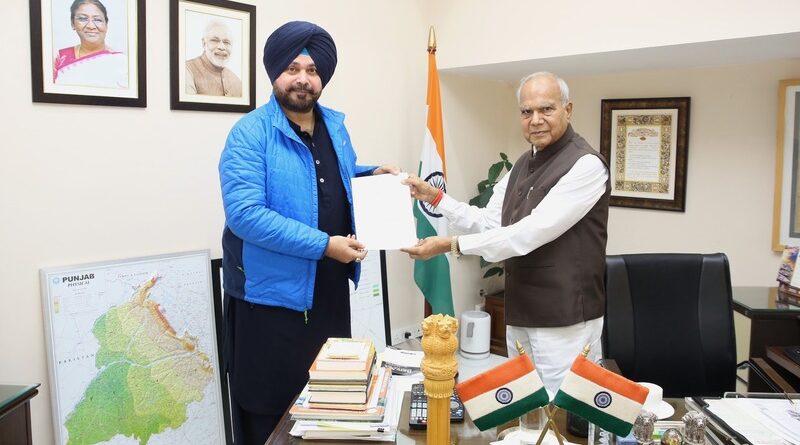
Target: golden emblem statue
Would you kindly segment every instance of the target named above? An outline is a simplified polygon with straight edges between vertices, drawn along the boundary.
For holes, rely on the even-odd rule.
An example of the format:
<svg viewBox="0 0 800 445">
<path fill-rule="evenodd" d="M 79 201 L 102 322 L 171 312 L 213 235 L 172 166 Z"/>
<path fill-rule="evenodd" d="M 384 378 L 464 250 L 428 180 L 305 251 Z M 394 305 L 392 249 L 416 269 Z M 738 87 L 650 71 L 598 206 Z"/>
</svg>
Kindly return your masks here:
<svg viewBox="0 0 800 445">
<path fill-rule="evenodd" d="M 458 368 L 458 362 L 455 355 L 458 345 L 456 333 L 458 328 L 458 321 L 454 318 L 446 315 L 439 314 L 426 317 L 422 323 L 422 347 L 424 355 L 421 365 L 421 369 L 424 376 L 424 386 L 426 395 L 428 399 L 427 408 L 427 443 L 433 445 L 450 445 L 450 398 L 453 392 L 455 382 L 454 377 Z"/>
</svg>

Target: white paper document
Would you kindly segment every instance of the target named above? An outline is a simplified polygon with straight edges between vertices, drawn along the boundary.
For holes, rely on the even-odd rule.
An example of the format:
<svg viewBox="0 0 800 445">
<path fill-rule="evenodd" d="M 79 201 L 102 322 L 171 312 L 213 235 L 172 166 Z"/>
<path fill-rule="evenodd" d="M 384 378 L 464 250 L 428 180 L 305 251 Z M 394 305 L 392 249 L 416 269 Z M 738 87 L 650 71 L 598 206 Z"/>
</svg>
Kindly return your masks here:
<svg viewBox="0 0 800 445">
<path fill-rule="evenodd" d="M 416 244 L 416 232 L 409 187 L 400 183 L 408 175 L 403 173 L 397 175 L 387 174 L 352 178 L 354 216 L 357 238 L 362 243 L 370 250 L 398 250 L 404 247 L 410 247 Z"/>
<path fill-rule="evenodd" d="M 387 347 L 383 352 L 380 357 L 383 366 L 387 366 L 392 369 L 393 375 L 403 375 L 405 376 L 419 374 L 421 377 L 421 362 L 424 355 L 423 351 L 412 351 L 396 349 L 393 347 Z"/>
<path fill-rule="evenodd" d="M 746 438 L 754 445 L 784 445 L 800 443 L 800 400 L 795 400 L 794 404 L 785 399 L 731 398 L 724 398 L 716 400 L 707 400 L 709 410 Z"/>
</svg>

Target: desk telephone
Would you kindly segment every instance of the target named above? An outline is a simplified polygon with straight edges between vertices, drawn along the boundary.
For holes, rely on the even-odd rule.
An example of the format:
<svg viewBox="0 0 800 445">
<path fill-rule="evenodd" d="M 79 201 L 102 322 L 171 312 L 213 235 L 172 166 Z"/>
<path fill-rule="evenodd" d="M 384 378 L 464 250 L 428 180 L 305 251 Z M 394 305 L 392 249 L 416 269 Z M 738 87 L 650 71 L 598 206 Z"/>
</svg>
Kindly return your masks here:
<svg viewBox="0 0 800 445">
<path fill-rule="evenodd" d="M 424 383 L 412 384 L 410 405 L 409 408 L 409 427 L 413 429 L 426 429 L 427 425 L 427 397 L 424 391 Z M 464 422 L 464 406 L 454 388 L 453 394 L 450 399 L 450 416 L 451 422 Z"/>
</svg>

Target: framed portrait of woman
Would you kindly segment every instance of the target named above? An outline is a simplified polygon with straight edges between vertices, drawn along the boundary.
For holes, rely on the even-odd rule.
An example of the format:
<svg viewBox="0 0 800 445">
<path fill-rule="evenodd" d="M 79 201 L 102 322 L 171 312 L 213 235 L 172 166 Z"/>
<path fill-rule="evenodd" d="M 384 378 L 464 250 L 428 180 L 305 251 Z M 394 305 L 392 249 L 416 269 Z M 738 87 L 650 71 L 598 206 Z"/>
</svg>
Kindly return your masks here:
<svg viewBox="0 0 800 445">
<path fill-rule="evenodd" d="M 145 0 L 31 0 L 30 5 L 32 73 L 33 102 L 142 107 L 146 107 L 145 20 Z"/>
<path fill-rule="evenodd" d="M 226 0 L 170 0 L 170 63 L 171 109 L 204 111 L 247 112 L 255 108 L 255 6 Z"/>
</svg>

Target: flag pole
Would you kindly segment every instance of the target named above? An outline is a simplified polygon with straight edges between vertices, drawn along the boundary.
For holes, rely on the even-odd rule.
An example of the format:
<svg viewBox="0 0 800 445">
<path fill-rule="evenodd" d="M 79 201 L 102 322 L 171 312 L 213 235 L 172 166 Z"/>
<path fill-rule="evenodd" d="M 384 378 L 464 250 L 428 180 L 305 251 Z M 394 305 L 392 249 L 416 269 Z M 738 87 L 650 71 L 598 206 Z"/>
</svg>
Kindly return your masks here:
<svg viewBox="0 0 800 445">
<path fill-rule="evenodd" d="M 552 428 L 555 435 L 560 445 L 563 445 L 561 434 L 558 429 L 553 419 L 558 409 L 559 408 L 551 403 L 549 403 L 547 407 L 544 408 L 548 416 L 548 420 L 544 429 L 542 433 L 537 441 L 536 445 L 540 445 L 544 438 L 545 433 L 548 427 Z M 591 343 L 588 343 L 583 349 L 581 353 L 582 357 L 587 357 L 591 347 Z"/>
<path fill-rule="evenodd" d="M 544 438 L 544 435 L 548 427 L 552 428 L 555 435 L 560 445 L 563 445 L 562 436 L 556 425 L 554 421 L 554 417 L 558 409 L 558 407 L 550 403 L 544 409 L 548 416 L 548 420 L 544 429 L 542 433 L 537 441 L 536 445 L 540 445 Z M 589 351 L 590 353 L 591 343 L 588 343 L 583 349 L 581 353 L 582 357 L 588 357 Z"/>
<path fill-rule="evenodd" d="M 436 59 L 437 44 L 434 28 L 430 26 L 427 44 L 427 66 L 428 78 L 426 90 L 426 117 L 418 175 L 423 180 L 445 192 L 447 179 L 441 97 Z M 435 312 L 455 316 L 451 283 L 450 260 L 443 254 L 427 260 L 414 260 L 414 280 L 417 286 L 425 297 L 424 311 L 426 317 Z M 417 222 L 416 228 L 417 238 L 422 239 L 432 236 L 445 236 L 447 232 L 447 223 L 443 215 L 427 203 L 420 201 L 414 201 L 413 212 Z"/>
<path fill-rule="evenodd" d="M 558 409 L 559 408 L 550 403 L 549 402 L 548 406 L 543 408 L 547 414 L 548 420 L 536 444 L 537 445 L 541 445 L 548 427 L 552 428 L 560 445 L 563 445 L 562 436 L 557 427 L 553 419 Z M 583 349 L 581 353 L 582 357 L 588 357 L 592 343 L 588 343 Z M 517 342 L 517 349 L 522 351 L 520 342 Z"/>
<path fill-rule="evenodd" d="M 547 415 L 548 419 L 535 445 L 541 445 L 548 429 L 552 429 L 557 440 L 560 445 L 564 445 L 562 435 L 558 429 L 553 418 L 559 408 L 554 406 L 549 402 L 548 405 L 542 408 Z"/>
<path fill-rule="evenodd" d="M 429 26 L 429 32 L 427 49 L 427 53 L 435 55 L 436 49 L 436 40 L 434 26 Z M 432 306 L 425 297 L 424 300 L 424 316 L 427 317 L 432 315 Z"/>
<path fill-rule="evenodd" d="M 547 420 L 543 429 L 535 445 L 541 445 L 549 428 L 552 429 L 555 436 L 559 444 L 560 445 L 564 445 L 563 438 L 554 420 L 554 417 L 559 408 L 550 403 L 543 409 L 547 416 Z M 587 357 L 590 350 L 591 344 L 587 344 L 584 348 L 581 353 L 585 357 Z M 518 351 L 523 351 L 520 353 L 524 353 L 524 350 L 519 342 L 517 341 L 517 347 Z"/>
<path fill-rule="evenodd" d="M 553 418 L 556 413 L 558 408 L 552 405 L 552 403 L 548 403 L 548 405 L 541 408 L 547 416 L 547 420 L 537 440 L 536 445 L 541 445 L 549 428 L 552 429 L 555 435 L 559 445 L 564 445 L 562 436 Z M 515 346 L 519 355 L 523 355 L 527 353 L 520 342 L 516 339 Z M 520 423 L 519 430 L 523 432 L 522 423 L 524 415 L 520 417 Z M 549 409 L 552 408 L 552 411 Z"/>
</svg>

